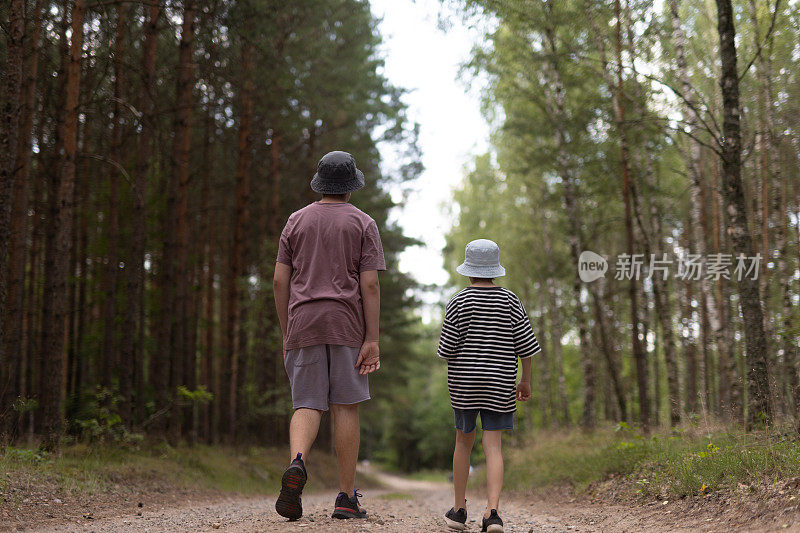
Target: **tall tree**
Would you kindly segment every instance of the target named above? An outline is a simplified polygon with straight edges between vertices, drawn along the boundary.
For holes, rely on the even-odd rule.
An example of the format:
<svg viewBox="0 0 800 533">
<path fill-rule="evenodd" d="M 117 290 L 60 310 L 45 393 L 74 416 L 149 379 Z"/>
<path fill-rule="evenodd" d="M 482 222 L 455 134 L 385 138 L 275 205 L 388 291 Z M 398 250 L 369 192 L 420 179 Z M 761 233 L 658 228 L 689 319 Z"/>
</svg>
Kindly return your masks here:
<svg viewBox="0 0 800 533">
<path fill-rule="evenodd" d="M 71 31 L 69 61 L 66 73 L 63 139 L 63 150 L 59 158 L 59 177 L 56 197 L 53 201 L 56 205 L 55 217 L 51 222 L 53 239 L 48 242 L 48 255 L 51 259 L 45 265 L 46 286 L 43 305 L 44 311 L 42 322 L 42 365 L 40 390 L 42 414 L 41 427 L 44 434 L 44 447 L 50 449 L 56 448 L 63 430 L 63 415 L 62 406 L 65 363 L 64 345 L 66 317 L 68 312 L 67 301 L 67 279 L 72 231 L 72 222 L 75 180 L 75 163 L 77 151 L 78 113 L 84 28 L 85 0 L 75 0 L 71 13 Z"/>
<path fill-rule="evenodd" d="M 0 314 L 0 320 L 4 320 L 4 325 L 0 331 L 0 358 L 6 371 L 0 373 L 0 404 L 8 406 L 13 398 L 21 396 L 25 389 L 23 381 L 25 357 L 24 337 L 25 257 L 27 239 L 31 165 L 31 150 L 37 90 L 37 79 L 41 32 L 42 0 L 37 0 L 34 5 L 27 45 L 28 55 L 25 63 L 24 98 L 20 112 L 18 141 L 15 160 L 12 214 L 10 222 L 7 298 L 7 311 L 4 317 Z M 15 427 L 15 413 L 0 413 L 0 419 L 5 416 L 5 421 L 0 420 L 0 435 L 4 430 L 13 438 L 19 429 Z"/>
<path fill-rule="evenodd" d="M 25 30 L 24 0 L 10 0 L 8 13 L 9 23 L 7 36 L 5 74 L 2 108 L 0 108 L 0 365 L 4 370 L 0 371 L 0 400 L 6 400 L 7 391 L 15 377 L 11 369 L 16 368 L 7 361 L 9 354 L 5 354 L 5 325 L 6 301 L 8 289 L 8 270 L 6 260 L 11 233 L 10 220 L 16 171 L 15 167 L 20 123 L 20 111 L 23 107 L 21 96 L 23 81 L 23 42 Z"/>
<path fill-rule="evenodd" d="M 162 10 L 160 2 L 153 2 L 148 7 L 142 47 L 141 84 L 139 106 L 140 131 L 137 140 L 137 148 L 132 191 L 133 195 L 133 205 L 129 255 L 127 259 L 125 272 L 126 302 L 123 321 L 124 325 L 120 351 L 121 357 L 134 365 L 136 397 L 136 421 L 141 424 L 144 420 L 145 365 L 143 340 L 145 335 L 144 311 L 145 261 L 147 219 L 146 208 L 147 180 L 150 167 L 154 133 L 155 69 L 158 40 L 158 23 Z M 166 391 L 166 386 L 162 389 L 157 385 L 165 385 L 162 381 L 165 371 L 149 376 L 156 389 L 157 407 L 162 409 L 166 402 L 163 396 Z"/>
<path fill-rule="evenodd" d="M 754 258 L 754 248 L 749 230 L 741 174 L 741 141 L 739 87 L 739 74 L 737 68 L 737 57 L 733 8 L 730 0 L 716 0 L 717 8 L 721 63 L 722 67 L 720 81 L 723 105 L 723 136 L 720 140 L 722 169 L 721 184 L 724 192 L 728 229 L 735 253 L 746 258 Z M 748 374 L 748 422 L 752 425 L 759 423 L 762 418 L 768 422 L 772 420 L 773 410 L 769 386 L 768 357 L 766 350 L 766 340 L 758 281 L 747 275 L 743 275 L 737 280 L 744 325 Z"/>
</svg>

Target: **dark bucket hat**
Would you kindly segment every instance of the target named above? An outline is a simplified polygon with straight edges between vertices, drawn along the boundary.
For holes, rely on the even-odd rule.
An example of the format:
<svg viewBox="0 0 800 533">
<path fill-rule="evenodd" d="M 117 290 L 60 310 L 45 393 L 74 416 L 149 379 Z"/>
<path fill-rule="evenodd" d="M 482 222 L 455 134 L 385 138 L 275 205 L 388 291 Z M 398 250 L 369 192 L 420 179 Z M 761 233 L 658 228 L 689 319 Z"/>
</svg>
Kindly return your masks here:
<svg viewBox="0 0 800 533">
<path fill-rule="evenodd" d="M 311 182 L 311 188 L 316 192 L 324 194 L 343 194 L 360 189 L 365 185 L 364 174 L 356 167 L 355 160 L 351 154 L 341 151 L 332 151 L 323 156 L 319 162 L 317 171 Z"/>
</svg>

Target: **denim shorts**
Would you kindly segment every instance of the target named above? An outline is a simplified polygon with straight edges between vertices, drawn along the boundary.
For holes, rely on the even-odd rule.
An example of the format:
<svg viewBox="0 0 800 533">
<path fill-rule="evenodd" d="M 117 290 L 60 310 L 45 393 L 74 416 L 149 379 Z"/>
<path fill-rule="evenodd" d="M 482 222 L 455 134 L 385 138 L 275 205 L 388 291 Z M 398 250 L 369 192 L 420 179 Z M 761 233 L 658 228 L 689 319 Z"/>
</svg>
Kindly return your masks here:
<svg viewBox="0 0 800 533">
<path fill-rule="evenodd" d="M 455 428 L 460 430 L 466 433 L 470 433 L 476 429 L 478 416 L 480 413 L 482 431 L 490 430 L 489 431 L 509 429 L 514 429 L 514 412 L 498 412 L 485 409 L 460 409 L 454 408 Z"/>
<path fill-rule="evenodd" d="M 359 374 L 359 368 L 354 367 L 361 348 L 325 344 L 286 350 L 284 357 L 284 366 L 290 381 L 294 409 L 308 408 L 326 412 L 331 404 L 356 404 L 370 399 L 368 376 Z"/>
</svg>

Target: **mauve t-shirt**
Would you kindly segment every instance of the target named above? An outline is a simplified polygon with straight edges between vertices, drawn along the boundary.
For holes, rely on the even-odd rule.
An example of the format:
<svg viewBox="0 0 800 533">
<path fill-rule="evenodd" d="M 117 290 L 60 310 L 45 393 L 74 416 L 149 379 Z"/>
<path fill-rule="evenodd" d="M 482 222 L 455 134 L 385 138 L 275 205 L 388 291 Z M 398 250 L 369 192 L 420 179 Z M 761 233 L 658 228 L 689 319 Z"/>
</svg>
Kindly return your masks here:
<svg viewBox="0 0 800 533">
<path fill-rule="evenodd" d="M 365 327 L 359 280 L 360 272 L 368 270 L 386 270 L 385 261 L 377 225 L 373 219 L 350 203 L 327 203 L 315 202 L 292 214 L 282 232 L 276 260 L 293 268 L 290 286 L 287 333 L 283 343 L 286 350 L 321 344 L 331 344 L 360 347 L 364 341 Z"/>
</svg>

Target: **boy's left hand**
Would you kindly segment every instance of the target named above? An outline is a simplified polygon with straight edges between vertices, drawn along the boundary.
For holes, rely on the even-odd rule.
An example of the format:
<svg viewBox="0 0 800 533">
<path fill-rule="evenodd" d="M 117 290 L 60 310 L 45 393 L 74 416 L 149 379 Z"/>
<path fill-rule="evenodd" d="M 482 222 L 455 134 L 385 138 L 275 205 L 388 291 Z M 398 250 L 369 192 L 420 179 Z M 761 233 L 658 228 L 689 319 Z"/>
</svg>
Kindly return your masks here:
<svg viewBox="0 0 800 533">
<path fill-rule="evenodd" d="M 531 394 L 530 383 L 525 381 L 520 381 L 517 385 L 516 389 L 517 391 L 516 397 L 517 401 L 529 401 Z"/>
</svg>

